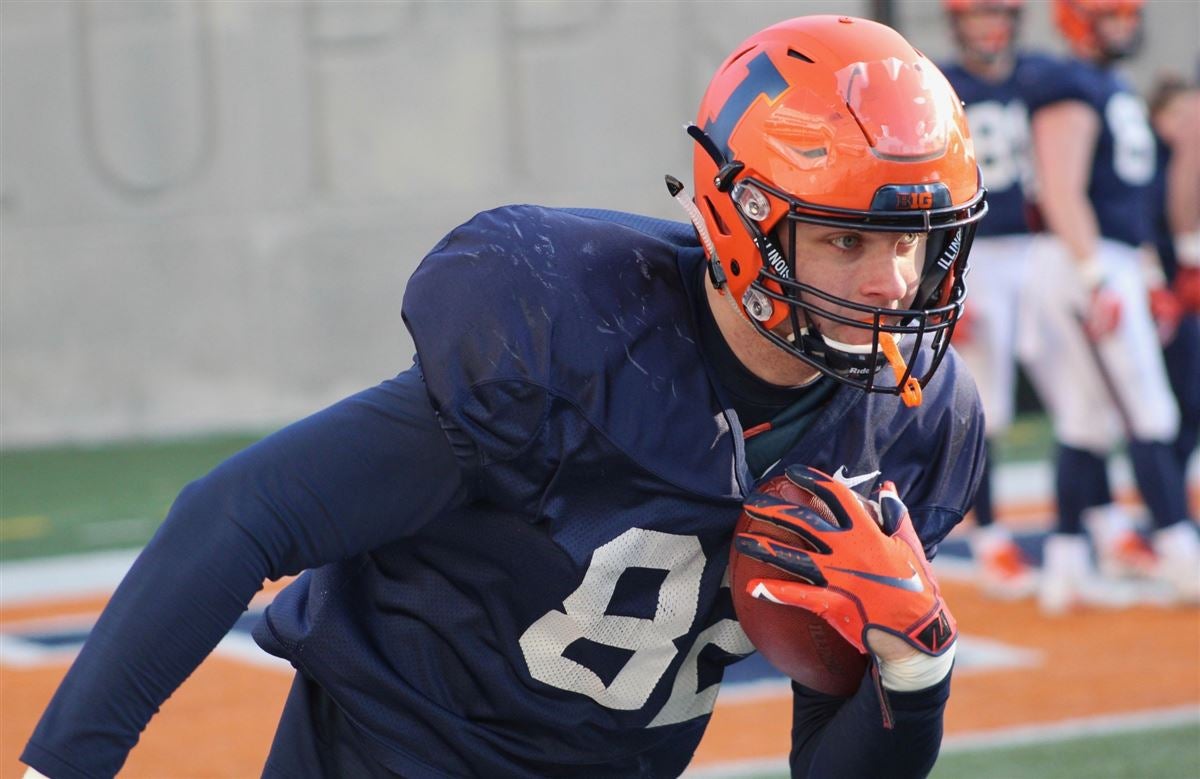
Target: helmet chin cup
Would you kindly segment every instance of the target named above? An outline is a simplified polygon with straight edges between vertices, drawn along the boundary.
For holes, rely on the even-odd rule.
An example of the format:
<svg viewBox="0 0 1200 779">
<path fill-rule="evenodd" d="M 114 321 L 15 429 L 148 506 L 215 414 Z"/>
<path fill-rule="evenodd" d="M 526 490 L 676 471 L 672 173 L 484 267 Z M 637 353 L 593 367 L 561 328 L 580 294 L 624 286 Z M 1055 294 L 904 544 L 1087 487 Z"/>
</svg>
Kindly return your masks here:
<svg viewBox="0 0 1200 779">
<path fill-rule="evenodd" d="M 742 305 L 747 314 L 753 319 L 759 322 L 767 322 L 772 316 L 774 312 L 774 307 L 769 297 L 759 290 L 752 286 L 747 288 L 742 298 Z"/>
<path fill-rule="evenodd" d="M 854 345 L 837 341 L 807 327 L 802 330 L 800 339 L 802 348 L 811 355 L 822 360 L 831 371 L 844 378 L 861 381 L 866 380 L 878 372 L 885 363 L 883 356 L 872 344 Z"/>
</svg>

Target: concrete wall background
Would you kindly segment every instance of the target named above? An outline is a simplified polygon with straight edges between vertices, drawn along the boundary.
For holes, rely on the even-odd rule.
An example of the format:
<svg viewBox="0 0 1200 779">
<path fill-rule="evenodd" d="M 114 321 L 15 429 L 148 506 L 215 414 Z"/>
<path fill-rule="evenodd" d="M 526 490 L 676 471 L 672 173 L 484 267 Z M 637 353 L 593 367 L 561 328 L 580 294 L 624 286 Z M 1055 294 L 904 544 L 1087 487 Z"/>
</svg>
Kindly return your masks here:
<svg viewBox="0 0 1200 779">
<path fill-rule="evenodd" d="M 690 142 L 682 132 L 715 65 L 745 35 L 785 16 L 824 12 L 868 14 L 868 2 L 248 2 L 3 1 L 0 5 L 0 446 L 267 427 L 295 418 L 406 368 L 412 351 L 399 314 L 404 282 L 421 257 L 445 232 L 477 211 L 506 201 L 610 207 L 678 218 L 661 180 L 664 172 L 690 179 Z M 1161 67 L 1195 69 L 1200 7 L 1191 1 L 1149 0 L 1151 48 L 1133 67 L 1142 85 Z M 898 26 L 934 58 L 950 51 L 938 2 L 900 2 Z M 1053 44 L 1047 6 L 1033 1 L 1026 16 L 1027 40 Z"/>
</svg>

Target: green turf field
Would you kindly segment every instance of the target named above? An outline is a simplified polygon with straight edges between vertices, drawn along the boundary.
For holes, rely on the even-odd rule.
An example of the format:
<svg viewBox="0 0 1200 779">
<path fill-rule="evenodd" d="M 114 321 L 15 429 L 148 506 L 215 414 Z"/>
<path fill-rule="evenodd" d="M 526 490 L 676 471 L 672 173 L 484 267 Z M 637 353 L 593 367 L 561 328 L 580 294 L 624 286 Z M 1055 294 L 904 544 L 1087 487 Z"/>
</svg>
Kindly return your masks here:
<svg viewBox="0 0 1200 779">
<path fill-rule="evenodd" d="M 929 779 L 1194 779 L 1200 776 L 1200 725 L 1074 739 L 1028 746 L 973 750 L 943 754 Z M 752 779 L 787 779 L 786 774 L 761 775 Z"/>
<path fill-rule="evenodd" d="M 109 549 L 139 547 L 148 540 L 183 485 L 207 472 L 224 458 L 257 440 L 257 435 L 241 434 L 152 442 L 125 442 L 86 447 L 57 447 L 0 451 L 0 561 Z M 1049 446 L 1045 423 L 1039 415 L 1021 417 L 995 455 L 1002 461 L 1044 458 Z"/>
<path fill-rule="evenodd" d="M 1136 778 L 1177 779 L 1194 779 L 1200 776 L 1200 725 L 1189 726 L 1085 738 L 998 750 L 980 750 L 947 754 L 940 760 L 931 777 L 937 779 L 1129 779 Z"/>
<path fill-rule="evenodd" d="M 209 471 L 214 465 L 257 439 L 254 435 L 234 435 L 163 442 L 130 442 L 91 447 L 58 447 L 0 452 L 0 561 L 119 548 L 137 548 L 147 541 L 184 485 Z"/>
</svg>

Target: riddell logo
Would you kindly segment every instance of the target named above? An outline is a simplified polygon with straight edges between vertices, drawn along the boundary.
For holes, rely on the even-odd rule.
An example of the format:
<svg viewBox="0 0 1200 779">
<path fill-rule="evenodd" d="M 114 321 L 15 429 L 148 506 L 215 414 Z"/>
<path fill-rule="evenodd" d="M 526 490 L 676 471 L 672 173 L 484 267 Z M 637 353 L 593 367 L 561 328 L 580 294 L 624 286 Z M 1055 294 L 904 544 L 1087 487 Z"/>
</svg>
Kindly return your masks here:
<svg viewBox="0 0 1200 779">
<path fill-rule="evenodd" d="M 918 192 L 914 193 L 897 193 L 897 208 L 906 210 L 915 209 L 928 209 L 933 207 L 933 192 Z"/>
</svg>

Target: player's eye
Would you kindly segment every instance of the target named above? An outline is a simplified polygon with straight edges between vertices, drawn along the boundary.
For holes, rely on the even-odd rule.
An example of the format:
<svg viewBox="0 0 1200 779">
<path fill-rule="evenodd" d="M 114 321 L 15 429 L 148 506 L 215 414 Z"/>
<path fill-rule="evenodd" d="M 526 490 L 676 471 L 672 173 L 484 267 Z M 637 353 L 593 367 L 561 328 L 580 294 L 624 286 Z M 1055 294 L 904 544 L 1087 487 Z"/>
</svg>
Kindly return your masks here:
<svg viewBox="0 0 1200 779">
<path fill-rule="evenodd" d="M 905 233 L 900 236 L 897 244 L 904 246 L 914 246 L 920 241 L 920 233 Z"/>
<path fill-rule="evenodd" d="M 857 234 L 851 233 L 834 236 L 830 242 L 839 249 L 850 250 L 857 248 L 862 245 L 862 238 Z"/>
</svg>

